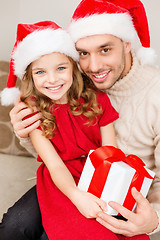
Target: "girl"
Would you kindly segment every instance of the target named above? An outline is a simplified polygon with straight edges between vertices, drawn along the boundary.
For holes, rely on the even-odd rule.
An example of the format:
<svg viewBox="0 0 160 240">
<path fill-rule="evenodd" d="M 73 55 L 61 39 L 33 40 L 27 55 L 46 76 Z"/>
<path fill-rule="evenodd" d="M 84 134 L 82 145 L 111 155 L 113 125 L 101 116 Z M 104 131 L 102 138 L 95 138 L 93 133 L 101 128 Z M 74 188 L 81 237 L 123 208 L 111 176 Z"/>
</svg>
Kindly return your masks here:
<svg viewBox="0 0 160 240">
<path fill-rule="evenodd" d="M 37 172 L 37 193 L 42 216 L 43 226 L 50 240 L 63 239 L 67 240 L 72 239 L 118 239 L 118 234 L 117 236 L 99 224 L 95 219 L 98 213 L 106 209 L 106 205 L 104 201 L 89 193 L 83 192 L 76 187 L 79 179 L 87 156 L 90 149 L 95 149 L 103 145 L 109 145 L 116 146 L 115 134 L 112 122 L 118 118 L 118 114 L 111 105 L 109 99 L 105 93 L 101 92 L 94 87 L 87 79 L 84 84 L 76 63 L 78 57 L 72 41 L 67 33 L 54 23 L 48 21 L 29 25 L 25 24 L 19 24 L 17 32 L 17 40 L 13 49 L 10 72 L 7 87 L 2 93 L 3 102 L 12 102 L 15 97 L 18 93 L 15 87 L 16 76 L 22 79 L 21 96 L 21 100 L 25 102 L 30 106 L 32 101 L 35 102 L 36 106 L 42 114 L 41 127 L 31 132 L 30 136 L 33 144 L 38 154 L 38 160 L 43 162 Z"/>
</svg>

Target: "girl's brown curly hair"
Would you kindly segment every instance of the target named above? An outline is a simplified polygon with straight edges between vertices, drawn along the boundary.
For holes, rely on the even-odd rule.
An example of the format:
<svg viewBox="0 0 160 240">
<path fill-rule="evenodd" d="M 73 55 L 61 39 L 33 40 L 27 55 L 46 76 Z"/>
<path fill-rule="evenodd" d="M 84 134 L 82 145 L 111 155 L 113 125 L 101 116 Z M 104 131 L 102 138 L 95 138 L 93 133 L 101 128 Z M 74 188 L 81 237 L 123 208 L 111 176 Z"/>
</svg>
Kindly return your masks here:
<svg viewBox="0 0 160 240">
<path fill-rule="evenodd" d="M 68 57 L 72 64 L 73 70 L 73 81 L 72 85 L 68 91 L 67 95 L 68 99 L 68 103 L 70 106 L 70 110 L 72 114 L 77 116 L 82 114 L 88 118 L 88 122 L 84 124 L 91 124 L 96 117 L 102 113 L 101 106 L 98 106 L 97 99 L 97 90 L 94 86 L 91 80 L 85 76 L 85 81 L 84 81 L 75 61 L 74 62 L 72 58 Z M 27 68 L 24 76 L 22 80 L 21 89 L 22 95 L 20 100 L 24 102 L 31 107 L 31 104 L 29 103 L 29 99 L 34 99 L 35 104 L 38 110 L 42 112 L 41 126 L 43 135 L 50 139 L 54 137 L 54 131 L 56 127 L 56 120 L 54 115 L 50 112 L 50 108 L 54 106 L 49 98 L 42 94 L 35 88 L 32 76 L 32 69 L 30 64 Z M 84 103 L 82 104 L 78 101 L 82 96 Z"/>
</svg>

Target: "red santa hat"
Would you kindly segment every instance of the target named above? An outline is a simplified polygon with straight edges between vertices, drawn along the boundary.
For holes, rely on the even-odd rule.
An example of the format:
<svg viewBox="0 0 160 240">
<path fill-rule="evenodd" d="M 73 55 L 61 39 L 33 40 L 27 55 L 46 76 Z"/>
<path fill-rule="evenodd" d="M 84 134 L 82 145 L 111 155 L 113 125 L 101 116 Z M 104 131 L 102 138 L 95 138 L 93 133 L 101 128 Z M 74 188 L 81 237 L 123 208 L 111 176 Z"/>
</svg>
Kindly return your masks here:
<svg viewBox="0 0 160 240">
<path fill-rule="evenodd" d="M 93 35 L 106 34 L 110 34 L 115 36 L 121 39 L 126 42 L 131 42 L 132 46 L 136 53 L 136 54 L 142 65 L 149 64 L 154 64 L 155 56 L 154 50 L 150 48 L 150 39 L 148 23 L 147 18 L 144 7 L 141 1 L 137 0 L 82 0 L 76 9 L 73 15 L 70 23 L 68 29 L 69 32 L 75 43 L 81 38 Z"/>
<path fill-rule="evenodd" d="M 45 21 L 32 24 L 18 24 L 17 31 L 17 38 L 12 52 L 10 64 L 10 70 L 7 83 L 7 87 L 1 93 L 1 104 L 5 106 L 15 104 L 18 97 L 20 93 L 19 89 L 15 87 L 16 83 L 17 77 L 22 79 L 26 71 L 27 66 L 34 61 L 39 58 L 43 55 L 48 54 L 54 52 L 59 52 L 64 54 L 68 56 L 77 61 L 79 56 L 75 48 L 75 45 L 71 38 L 69 34 L 55 23 L 51 21 Z"/>
</svg>

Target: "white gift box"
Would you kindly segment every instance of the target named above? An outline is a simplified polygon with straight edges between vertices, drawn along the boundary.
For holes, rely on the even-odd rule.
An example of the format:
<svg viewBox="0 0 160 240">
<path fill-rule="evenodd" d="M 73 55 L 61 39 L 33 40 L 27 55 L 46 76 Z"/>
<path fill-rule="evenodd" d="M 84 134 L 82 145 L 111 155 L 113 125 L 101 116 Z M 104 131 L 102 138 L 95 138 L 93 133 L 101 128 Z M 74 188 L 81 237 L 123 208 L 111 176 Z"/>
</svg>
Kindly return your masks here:
<svg viewBox="0 0 160 240">
<path fill-rule="evenodd" d="M 117 162 L 113 162 L 110 169 L 100 198 L 107 202 L 107 214 L 114 215 L 114 216 L 118 215 L 118 212 L 110 207 L 108 204 L 109 201 L 113 201 L 117 202 L 122 205 L 123 205 L 124 202 L 127 195 L 128 191 L 129 188 L 136 170 L 123 161 L 119 161 Z M 95 150 L 91 150 L 88 156 L 83 170 L 78 184 L 78 188 L 82 190 L 87 192 L 92 178 L 95 171 L 95 169 L 90 159 L 90 154 Z M 149 178 L 145 177 L 144 178 L 140 191 L 144 197 L 146 197 L 150 187 L 153 180 Z M 153 178 L 156 174 L 152 171 L 144 167 Z M 136 206 L 136 202 L 134 206 L 131 211 L 134 211 Z"/>
</svg>

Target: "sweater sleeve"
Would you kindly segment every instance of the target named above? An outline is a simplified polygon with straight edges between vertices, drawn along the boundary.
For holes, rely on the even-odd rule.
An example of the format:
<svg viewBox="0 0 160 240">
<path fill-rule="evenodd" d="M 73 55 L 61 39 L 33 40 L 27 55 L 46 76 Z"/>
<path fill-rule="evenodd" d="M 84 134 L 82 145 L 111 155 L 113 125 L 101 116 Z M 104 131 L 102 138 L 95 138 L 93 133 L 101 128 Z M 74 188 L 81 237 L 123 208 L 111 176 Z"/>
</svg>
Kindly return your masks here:
<svg viewBox="0 0 160 240">
<path fill-rule="evenodd" d="M 23 147 L 30 153 L 35 157 L 37 158 L 37 153 L 34 148 L 31 141 L 30 137 L 26 138 L 22 138 L 20 137 L 15 133 L 20 142 L 20 145 Z"/>
<path fill-rule="evenodd" d="M 154 165 L 152 165 L 152 169 L 155 173 L 155 180 L 154 180 L 150 190 L 147 198 L 157 213 L 159 220 L 159 224 L 157 228 L 151 233 L 150 234 L 156 233 L 156 232 L 160 231 L 160 101 L 159 94 L 160 84 L 158 80 L 157 83 L 154 88 L 151 92 L 149 96 L 147 96 L 148 100 L 147 113 L 148 111 L 148 119 L 150 119 L 150 126 L 152 126 L 153 138 L 153 146 L 154 150 L 153 154 L 154 158 Z"/>
<path fill-rule="evenodd" d="M 17 137 L 19 139 L 21 147 L 22 146 L 23 147 L 30 153 L 35 157 L 37 158 L 37 153 L 34 148 L 32 143 L 30 137 L 26 138 L 22 138 L 17 135 L 15 131 L 16 138 Z M 23 119 L 26 119 L 34 115 L 35 114 L 37 113 L 32 113 L 30 114 Z"/>
<path fill-rule="evenodd" d="M 151 234 L 155 233 L 159 231 L 160 231 L 160 127 L 160 123 L 159 121 L 159 126 L 156 127 L 157 123 L 155 126 L 155 139 L 154 137 L 155 148 L 154 152 L 155 164 L 153 171 L 154 171 L 156 175 L 151 188 L 148 194 L 148 197 L 147 197 L 152 206 L 155 210 L 157 213 L 159 220 L 159 224 L 158 226 Z M 160 116 L 159 116 L 159 120 L 160 120 Z M 157 115 L 160 115 L 160 112 L 159 114 Z"/>
</svg>

